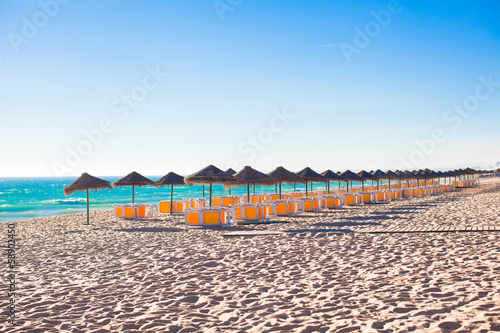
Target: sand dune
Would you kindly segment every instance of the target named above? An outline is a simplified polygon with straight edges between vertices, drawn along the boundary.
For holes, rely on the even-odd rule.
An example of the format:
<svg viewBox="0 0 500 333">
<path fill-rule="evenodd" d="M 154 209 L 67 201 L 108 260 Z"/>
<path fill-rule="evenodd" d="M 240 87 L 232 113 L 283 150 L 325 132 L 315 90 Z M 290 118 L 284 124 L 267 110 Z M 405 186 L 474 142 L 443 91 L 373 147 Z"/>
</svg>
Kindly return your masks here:
<svg viewBox="0 0 500 333">
<path fill-rule="evenodd" d="M 236 226 L 230 230 L 276 230 L 291 231 L 283 234 L 249 237 L 222 237 L 227 230 L 185 230 L 182 217 L 164 216 L 149 222 L 115 221 L 111 211 L 92 212 L 90 226 L 84 225 L 85 217 L 81 213 L 16 222 L 20 248 L 17 254 L 20 265 L 17 275 L 19 295 L 17 299 L 18 318 L 17 327 L 2 321 L 0 328 L 3 332 L 342 332 L 477 332 L 500 331 L 500 236 L 498 232 L 385 234 L 361 233 L 372 226 L 416 225 L 421 226 L 500 226 L 500 179 L 488 179 L 479 187 L 435 196 L 395 201 L 385 205 L 368 205 L 281 219 L 288 223 Z M 6 236 L 6 225 L 1 225 L 2 233 Z M 330 230 L 344 230 L 336 234 Z"/>
</svg>

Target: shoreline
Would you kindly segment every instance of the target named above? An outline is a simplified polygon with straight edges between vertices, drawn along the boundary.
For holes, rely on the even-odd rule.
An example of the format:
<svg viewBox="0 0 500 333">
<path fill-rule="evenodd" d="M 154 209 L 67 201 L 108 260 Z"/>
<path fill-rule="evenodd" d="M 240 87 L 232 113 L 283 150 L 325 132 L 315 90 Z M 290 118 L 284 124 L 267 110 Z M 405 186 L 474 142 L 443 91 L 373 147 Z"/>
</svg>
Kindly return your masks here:
<svg viewBox="0 0 500 333">
<path fill-rule="evenodd" d="M 91 212 L 90 225 L 85 225 L 85 212 L 15 221 L 19 244 L 16 255 L 19 261 L 17 276 L 19 296 L 17 300 L 18 326 L 0 322 L 1 331 L 21 332 L 33 330 L 80 332 L 118 331 L 137 332 L 264 332 L 271 331 L 304 332 L 335 332 L 364 331 L 368 332 L 411 331 L 441 332 L 446 329 L 461 331 L 500 330 L 500 234 L 495 232 L 388 234 L 369 234 L 362 231 L 375 226 L 500 226 L 500 179 L 482 179 L 479 187 L 426 197 L 397 200 L 385 205 L 367 205 L 279 219 L 288 223 L 233 226 L 222 229 L 184 229 L 183 216 L 160 216 L 157 220 L 141 221 L 115 220 L 112 210 Z M 247 237 L 222 237 L 227 231 L 295 231 L 282 234 Z M 0 224 L 1 232 L 5 235 L 8 222 Z M 347 232 L 335 233 L 330 230 L 343 230 Z"/>
</svg>

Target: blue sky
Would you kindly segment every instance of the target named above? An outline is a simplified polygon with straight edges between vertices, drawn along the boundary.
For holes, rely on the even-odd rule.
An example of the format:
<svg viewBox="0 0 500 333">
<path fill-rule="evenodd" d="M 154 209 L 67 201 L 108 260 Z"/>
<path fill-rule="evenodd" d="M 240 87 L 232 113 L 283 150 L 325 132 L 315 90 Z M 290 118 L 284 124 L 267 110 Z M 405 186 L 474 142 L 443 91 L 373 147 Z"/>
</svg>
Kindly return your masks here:
<svg viewBox="0 0 500 333">
<path fill-rule="evenodd" d="M 296 172 L 307 165 L 318 171 L 354 169 L 439 168 L 460 165 L 490 164 L 500 160 L 500 3 L 496 1 L 268 1 L 261 0 L 171 1 L 21 1 L 0 1 L 0 93 L 1 99 L 0 176 L 73 176 L 85 172 L 96 175 L 124 175 L 134 170 L 146 175 L 161 175 L 171 171 L 186 175 L 211 164 L 239 169 L 247 164 L 266 172 L 280 165 Z"/>
</svg>

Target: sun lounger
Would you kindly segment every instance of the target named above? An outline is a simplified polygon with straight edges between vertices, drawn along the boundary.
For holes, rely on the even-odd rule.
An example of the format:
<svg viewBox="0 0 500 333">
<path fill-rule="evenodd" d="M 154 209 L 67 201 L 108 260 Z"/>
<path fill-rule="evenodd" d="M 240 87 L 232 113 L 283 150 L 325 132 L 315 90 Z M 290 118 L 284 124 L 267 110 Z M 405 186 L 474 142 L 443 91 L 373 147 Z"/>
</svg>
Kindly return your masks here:
<svg viewBox="0 0 500 333">
<path fill-rule="evenodd" d="M 183 199 L 184 206 L 184 210 L 190 208 L 199 208 L 206 207 L 206 201 L 208 201 L 204 198 L 187 198 Z"/>
<path fill-rule="evenodd" d="M 343 194 L 330 194 L 323 197 L 327 200 L 325 200 L 325 208 L 334 209 L 339 209 L 345 206 L 346 205 L 345 200 L 345 195 Z"/>
<path fill-rule="evenodd" d="M 304 211 L 309 212 L 315 212 L 320 211 L 326 208 L 325 206 L 326 200 L 321 197 L 301 197 L 296 199 L 299 200 L 303 202 L 304 206 Z"/>
<path fill-rule="evenodd" d="M 235 219 L 238 221 L 250 221 L 254 220 L 260 222 L 267 222 L 272 220 L 277 217 L 277 204 L 269 202 L 263 202 L 261 203 L 246 203 L 236 204 L 231 207 L 235 209 Z"/>
<path fill-rule="evenodd" d="M 352 192 L 350 193 L 346 193 L 345 195 L 345 199 L 346 205 L 348 205 L 355 206 L 360 205 L 363 203 L 362 198 L 362 194 L 356 192 Z"/>
<path fill-rule="evenodd" d="M 125 219 L 135 219 L 135 213 L 134 209 L 133 204 L 116 204 L 118 205 L 114 205 L 114 211 L 115 217 Z"/>
<path fill-rule="evenodd" d="M 137 221 L 138 220 L 142 220 L 155 218 L 156 214 L 156 205 L 152 204 L 136 204 L 138 203 L 134 204 L 134 209 Z"/>
<path fill-rule="evenodd" d="M 270 201 L 268 202 L 273 203 L 277 205 L 276 210 L 278 216 L 295 216 L 304 213 L 304 205 L 303 201 L 295 199 L 283 199 L 281 200 L 276 200 Z"/>
<path fill-rule="evenodd" d="M 259 194 L 250 194 L 250 203 L 259 203 L 264 201 L 265 199 L 265 195 Z M 247 196 L 248 195 L 244 195 L 241 200 L 240 202 L 243 203 L 248 203 Z"/>
<path fill-rule="evenodd" d="M 379 191 L 376 191 L 377 202 L 389 202 L 391 201 L 391 197 L 389 191 L 383 190 Z"/>
<path fill-rule="evenodd" d="M 114 206 L 114 211 L 115 217 L 125 219 L 143 220 L 147 219 L 151 219 L 155 217 L 156 205 L 152 204 L 119 204 Z"/>
<path fill-rule="evenodd" d="M 216 227 L 228 227 L 235 222 L 235 209 L 228 207 L 221 206 L 217 207 L 213 207 L 195 208 L 186 209 L 184 213 L 185 217 L 185 222 L 186 228 L 193 228 Z"/>
<path fill-rule="evenodd" d="M 184 202 L 181 200 L 174 200 L 172 203 L 172 213 L 175 215 L 183 214 L 184 210 Z M 170 212 L 171 206 L 170 201 L 160 201 L 158 207 L 158 209 L 159 213 L 170 214 L 171 210 Z"/>
<path fill-rule="evenodd" d="M 362 197 L 362 202 L 365 203 L 375 203 L 377 202 L 377 198 L 376 193 L 372 192 L 368 192 L 364 191 L 366 192 L 361 193 Z"/>
<path fill-rule="evenodd" d="M 213 197 L 212 201 L 212 205 L 215 206 L 229 206 L 243 202 L 241 196 L 232 195 L 230 196 L 223 196 Z"/>
</svg>

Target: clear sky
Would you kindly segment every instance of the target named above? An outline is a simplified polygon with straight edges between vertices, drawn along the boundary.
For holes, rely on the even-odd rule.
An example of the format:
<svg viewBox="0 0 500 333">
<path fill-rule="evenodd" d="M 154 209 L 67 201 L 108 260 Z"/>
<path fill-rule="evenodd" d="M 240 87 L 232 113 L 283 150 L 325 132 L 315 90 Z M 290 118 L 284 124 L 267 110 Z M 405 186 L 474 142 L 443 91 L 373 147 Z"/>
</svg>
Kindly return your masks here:
<svg viewBox="0 0 500 333">
<path fill-rule="evenodd" d="M 231 167 L 238 170 L 246 164 L 265 172 L 281 165 L 295 172 L 308 165 L 316 170 L 402 169 L 437 168 L 458 165 L 492 164 L 500 159 L 500 1 L 380 1 L 206 0 L 202 1 L 50 0 L 33 1 L 1 0 L 0 5 L 0 176 L 75 176 L 85 172 L 95 175 L 124 175 L 134 170 L 145 175 L 161 175 L 171 171 L 186 175 L 212 164 L 224 169 Z"/>
</svg>

